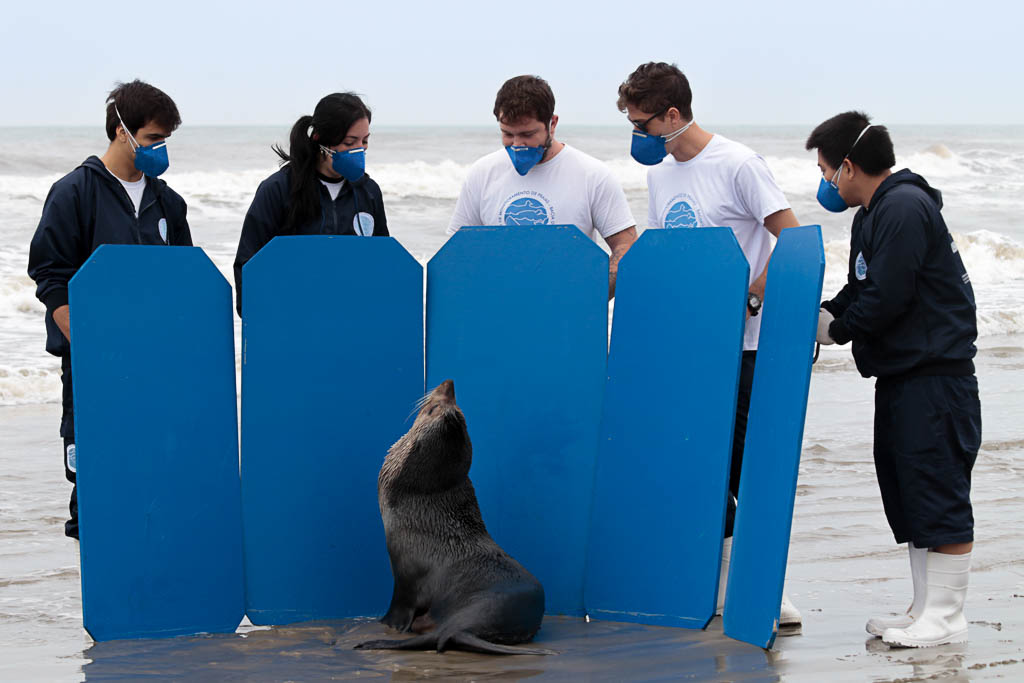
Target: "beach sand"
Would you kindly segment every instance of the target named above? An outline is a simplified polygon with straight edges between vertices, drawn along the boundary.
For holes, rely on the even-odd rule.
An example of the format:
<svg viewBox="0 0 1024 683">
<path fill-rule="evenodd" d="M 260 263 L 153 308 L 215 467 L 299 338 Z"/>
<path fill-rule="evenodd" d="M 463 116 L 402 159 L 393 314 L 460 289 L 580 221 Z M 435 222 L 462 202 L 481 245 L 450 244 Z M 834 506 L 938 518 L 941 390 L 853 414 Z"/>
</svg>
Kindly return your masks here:
<svg viewBox="0 0 1024 683">
<path fill-rule="evenodd" d="M 57 432 L 60 409 L 56 404 L 0 407 L 0 681 L 117 681 L 157 678 L 230 681 L 301 681 L 353 679 L 544 680 L 921 681 L 1024 680 L 1024 543 L 1019 530 L 1024 524 L 1024 397 L 1024 353 L 1017 338 L 989 339 L 977 358 L 984 419 L 984 443 L 973 473 L 977 540 L 966 610 L 970 625 L 969 644 L 917 650 L 891 649 L 863 631 L 869 616 L 904 609 L 912 596 L 906 548 L 894 544 L 883 516 L 871 459 L 872 382 L 857 377 L 847 350 L 824 352 L 813 374 L 787 578 L 788 593 L 804 615 L 803 635 L 778 638 L 772 652 L 724 637 L 719 618 L 704 632 L 564 618 L 547 618 L 536 642 L 561 654 L 547 657 L 497 657 L 456 652 L 444 654 L 354 651 L 353 644 L 388 633 L 374 621 L 340 621 L 264 629 L 243 625 L 236 634 L 94 644 L 82 628 L 77 544 L 62 534 L 70 485 L 63 478 Z M 381 595 L 382 612 L 390 596 Z"/>
</svg>

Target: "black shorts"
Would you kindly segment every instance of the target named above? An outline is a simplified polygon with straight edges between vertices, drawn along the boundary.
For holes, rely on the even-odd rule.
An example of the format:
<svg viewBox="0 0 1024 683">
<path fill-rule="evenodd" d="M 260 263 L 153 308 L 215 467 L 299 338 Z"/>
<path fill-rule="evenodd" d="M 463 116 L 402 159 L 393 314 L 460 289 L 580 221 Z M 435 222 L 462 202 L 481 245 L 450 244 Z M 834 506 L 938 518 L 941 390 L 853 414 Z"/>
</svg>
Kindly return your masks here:
<svg viewBox="0 0 1024 683">
<path fill-rule="evenodd" d="M 933 548 L 940 545 L 973 541 L 973 514 L 970 499 L 971 473 L 981 443 L 981 418 L 977 379 L 972 376 L 923 376 L 900 380 L 881 380 L 876 384 L 874 434 L 874 460 L 885 513 L 897 543 L 912 541 L 919 547 Z"/>
</svg>

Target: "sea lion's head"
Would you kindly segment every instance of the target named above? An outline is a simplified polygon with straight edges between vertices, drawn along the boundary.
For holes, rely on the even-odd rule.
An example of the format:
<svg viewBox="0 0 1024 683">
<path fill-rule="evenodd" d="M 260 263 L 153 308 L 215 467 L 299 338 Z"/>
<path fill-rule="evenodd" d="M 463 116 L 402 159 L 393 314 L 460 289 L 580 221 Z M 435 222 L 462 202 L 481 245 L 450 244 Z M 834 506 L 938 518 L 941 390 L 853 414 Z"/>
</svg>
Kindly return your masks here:
<svg viewBox="0 0 1024 683">
<path fill-rule="evenodd" d="M 419 412 L 411 428 L 389 451 L 381 471 L 379 483 L 381 487 L 420 492 L 429 492 L 445 490 L 461 482 L 468 477 L 472 459 L 472 448 L 464 416 L 455 399 L 454 382 L 450 379 L 443 382 L 421 399 Z"/>
</svg>

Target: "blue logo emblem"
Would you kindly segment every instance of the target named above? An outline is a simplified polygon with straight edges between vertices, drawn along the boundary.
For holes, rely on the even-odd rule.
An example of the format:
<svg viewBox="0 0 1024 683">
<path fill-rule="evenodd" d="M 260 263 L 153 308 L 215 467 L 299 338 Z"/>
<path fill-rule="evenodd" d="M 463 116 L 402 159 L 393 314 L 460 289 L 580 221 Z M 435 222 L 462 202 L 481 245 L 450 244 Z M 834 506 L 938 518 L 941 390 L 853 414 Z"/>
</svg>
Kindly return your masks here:
<svg viewBox="0 0 1024 683">
<path fill-rule="evenodd" d="M 855 263 L 855 274 L 858 280 L 865 280 L 868 268 L 867 264 L 862 252 L 859 252 Z"/>
<path fill-rule="evenodd" d="M 375 222 L 373 216 L 364 212 L 359 212 L 353 219 L 353 228 L 356 234 L 360 236 L 372 236 L 373 234 Z"/>
<path fill-rule="evenodd" d="M 664 228 L 695 228 L 698 224 L 697 214 L 687 201 L 679 201 L 670 208 L 665 217 L 664 224 Z"/>
<path fill-rule="evenodd" d="M 529 197 L 522 197 L 510 203 L 505 210 L 504 217 L 504 224 L 508 226 L 541 225 L 549 224 L 548 211 L 539 200 Z"/>
</svg>

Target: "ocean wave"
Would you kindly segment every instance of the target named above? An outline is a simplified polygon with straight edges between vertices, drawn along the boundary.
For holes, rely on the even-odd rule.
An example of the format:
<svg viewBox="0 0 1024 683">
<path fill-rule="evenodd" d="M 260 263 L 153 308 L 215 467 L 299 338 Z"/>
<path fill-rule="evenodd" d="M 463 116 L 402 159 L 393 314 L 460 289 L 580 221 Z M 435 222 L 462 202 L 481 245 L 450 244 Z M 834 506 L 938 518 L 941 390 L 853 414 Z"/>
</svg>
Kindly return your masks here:
<svg viewBox="0 0 1024 683">
<path fill-rule="evenodd" d="M 995 186 L 1007 190 L 1024 188 L 1024 155 L 984 148 L 954 151 L 940 141 L 922 149 L 899 155 L 896 168 L 909 167 L 932 181 L 945 191 L 973 196 L 981 188 L 990 196 Z M 177 171 L 173 166 L 164 177 L 172 186 L 189 200 L 190 207 L 214 218 L 230 217 L 237 220 L 250 203 L 260 182 L 276 170 L 273 165 L 245 170 Z M 449 159 L 380 163 L 373 163 L 372 158 L 367 170 L 378 182 L 386 198 L 402 200 L 417 198 L 455 200 L 470 166 Z M 0 178 L 0 198 L 8 209 L 24 204 L 36 215 L 49 187 L 63 174 L 43 173 L 20 175 L 1 173 Z M 795 156 L 765 156 L 769 166 L 782 190 L 789 194 L 806 193 L 817 184 L 820 174 L 811 155 L 803 153 Z M 628 193 L 646 191 L 646 168 L 625 155 L 603 160 Z"/>
<path fill-rule="evenodd" d="M 1024 286 L 1024 245 L 1007 236 L 986 229 L 963 234 L 954 233 L 953 237 L 972 282 L 978 308 L 978 327 L 979 337 L 1024 333 L 1024 306 L 1019 299 Z M 826 270 L 823 287 L 823 297 L 828 298 L 838 292 L 846 282 L 849 264 L 849 240 L 831 240 L 825 243 Z"/>
<path fill-rule="evenodd" d="M 62 393 L 59 364 L 58 360 L 48 356 L 54 367 L 13 367 L 0 365 L 0 405 L 12 405 L 54 403 L 60 402 Z M 40 355 L 44 354 L 40 347 Z"/>
</svg>

